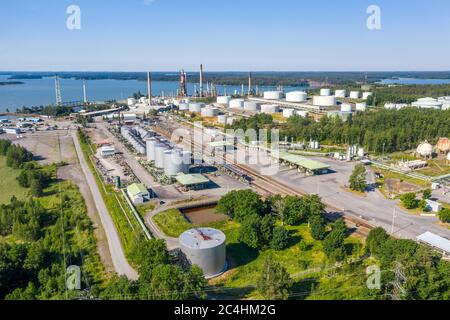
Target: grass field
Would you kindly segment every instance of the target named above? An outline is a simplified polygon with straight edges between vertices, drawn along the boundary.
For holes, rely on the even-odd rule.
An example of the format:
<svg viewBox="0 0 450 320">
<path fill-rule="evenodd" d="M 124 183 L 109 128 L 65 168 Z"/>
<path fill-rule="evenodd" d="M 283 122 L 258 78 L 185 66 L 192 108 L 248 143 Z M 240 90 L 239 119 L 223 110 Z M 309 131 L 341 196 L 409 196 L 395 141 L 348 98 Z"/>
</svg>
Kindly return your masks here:
<svg viewBox="0 0 450 320">
<path fill-rule="evenodd" d="M 20 200 L 26 198 L 28 191 L 27 189 L 20 187 L 16 179 L 19 174 L 20 174 L 20 170 L 12 169 L 6 166 L 6 157 L 0 155 L 0 176 L 2 177 L 0 180 L 0 204 L 8 203 L 12 196 L 14 196 Z"/>
<path fill-rule="evenodd" d="M 188 230 L 193 227 L 184 217 L 180 211 L 176 209 L 170 209 L 160 213 L 154 216 L 153 220 L 157 225 L 160 230 L 168 236 L 173 237 L 179 237 L 184 231 Z"/>
</svg>

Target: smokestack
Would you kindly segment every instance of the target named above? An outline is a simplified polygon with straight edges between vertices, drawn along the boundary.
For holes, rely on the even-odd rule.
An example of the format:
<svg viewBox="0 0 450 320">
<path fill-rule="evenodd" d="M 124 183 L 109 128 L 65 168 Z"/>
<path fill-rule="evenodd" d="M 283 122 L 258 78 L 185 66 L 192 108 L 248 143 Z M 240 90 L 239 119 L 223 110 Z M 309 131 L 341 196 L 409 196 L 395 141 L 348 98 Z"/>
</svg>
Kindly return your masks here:
<svg viewBox="0 0 450 320">
<path fill-rule="evenodd" d="M 151 105 L 151 74 L 149 71 L 147 75 L 148 77 L 148 95 L 149 105 Z"/>
<path fill-rule="evenodd" d="M 203 97 L 203 66 L 201 63 L 200 68 L 200 97 Z"/>
<path fill-rule="evenodd" d="M 87 104 L 87 100 L 86 87 L 86 83 L 87 82 L 83 81 L 83 98 L 84 104 Z"/>
<path fill-rule="evenodd" d="M 252 75 L 250 71 L 249 76 L 248 90 L 248 94 L 249 96 L 251 95 L 252 87 L 252 78 L 251 80 Z"/>
</svg>

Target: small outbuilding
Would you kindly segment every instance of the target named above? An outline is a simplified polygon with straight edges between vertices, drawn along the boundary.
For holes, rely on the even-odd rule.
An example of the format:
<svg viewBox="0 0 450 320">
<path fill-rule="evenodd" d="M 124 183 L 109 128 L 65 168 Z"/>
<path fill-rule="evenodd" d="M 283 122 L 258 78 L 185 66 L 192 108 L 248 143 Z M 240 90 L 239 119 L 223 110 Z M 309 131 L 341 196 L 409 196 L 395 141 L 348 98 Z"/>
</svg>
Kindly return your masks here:
<svg viewBox="0 0 450 320">
<path fill-rule="evenodd" d="M 204 189 L 209 182 L 210 180 L 201 174 L 189 174 L 179 173 L 175 178 L 178 183 L 183 189 L 190 190 L 195 190 Z"/>
<path fill-rule="evenodd" d="M 127 194 L 133 203 L 133 204 L 138 205 L 150 200 L 150 193 L 146 187 L 142 184 L 135 183 L 133 184 L 128 186 L 127 189 Z"/>
</svg>

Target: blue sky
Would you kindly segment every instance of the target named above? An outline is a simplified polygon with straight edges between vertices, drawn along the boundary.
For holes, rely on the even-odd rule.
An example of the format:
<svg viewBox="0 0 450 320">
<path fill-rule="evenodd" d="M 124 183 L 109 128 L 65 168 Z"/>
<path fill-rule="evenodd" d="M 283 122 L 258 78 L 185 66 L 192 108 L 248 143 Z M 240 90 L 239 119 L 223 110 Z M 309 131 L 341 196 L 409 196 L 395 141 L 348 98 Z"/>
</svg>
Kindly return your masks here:
<svg viewBox="0 0 450 320">
<path fill-rule="evenodd" d="M 259 0 L 34 0 L 5 1 L 0 2 L 0 70 L 73 71 L 162 71 L 179 69 L 196 70 L 201 62 L 207 71 L 274 70 L 308 71 L 435 70 L 450 70 L 450 1 L 445 0 Z M 81 30 L 71 31 L 66 28 L 67 8 L 71 3 L 81 7 Z M 381 8 L 382 29 L 377 31 L 367 30 L 367 6 L 375 4 Z"/>
</svg>

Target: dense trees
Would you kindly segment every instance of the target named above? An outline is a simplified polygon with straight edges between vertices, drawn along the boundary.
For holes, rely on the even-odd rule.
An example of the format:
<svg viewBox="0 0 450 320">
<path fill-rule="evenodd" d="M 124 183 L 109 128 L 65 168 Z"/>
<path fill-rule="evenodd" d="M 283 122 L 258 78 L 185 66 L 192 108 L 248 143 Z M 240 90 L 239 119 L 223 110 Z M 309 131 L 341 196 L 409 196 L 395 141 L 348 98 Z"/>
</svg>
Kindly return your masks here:
<svg viewBox="0 0 450 320">
<path fill-rule="evenodd" d="M 240 191 L 232 191 L 221 198 L 217 205 L 216 210 L 221 213 L 225 214 L 239 222 L 241 222 L 248 216 L 255 214 L 259 216 L 263 216 L 268 213 L 268 209 L 265 203 L 261 199 L 259 195 L 254 192 L 250 190 L 244 190 Z"/>
<path fill-rule="evenodd" d="M 271 248 L 277 250 L 281 250 L 287 247 L 289 237 L 288 232 L 282 227 L 276 227 L 274 217 L 268 214 L 263 217 L 262 218 L 254 214 L 247 216 L 243 221 L 239 233 L 239 238 L 240 242 L 244 243 L 248 246 L 255 249 L 260 249 Z"/>
<path fill-rule="evenodd" d="M 326 222 L 322 215 L 312 215 L 309 219 L 310 230 L 312 237 L 316 240 L 323 240 L 326 234 Z"/>
<path fill-rule="evenodd" d="M 413 209 L 418 207 L 418 204 L 419 202 L 416 198 L 416 194 L 414 193 L 409 193 L 402 195 L 400 199 L 403 205 L 406 209 Z"/>
<path fill-rule="evenodd" d="M 280 264 L 275 261 L 272 256 L 268 255 L 264 261 L 263 268 L 261 272 L 260 276 L 257 282 L 257 286 L 258 290 L 262 296 L 266 299 L 271 300 L 287 300 L 289 296 L 292 285 L 292 281 L 286 269 Z"/>
<path fill-rule="evenodd" d="M 346 240 L 346 235 L 347 229 L 345 221 L 342 219 L 338 219 L 332 226 L 331 232 L 328 233 L 323 242 L 324 251 L 327 256 L 333 260 L 340 261 L 344 260 L 346 253 L 344 242 L 345 238 Z"/>
<path fill-rule="evenodd" d="M 366 170 L 363 164 L 360 164 L 356 165 L 350 177 L 349 176 L 349 181 L 350 189 L 354 191 L 362 192 L 366 192 L 365 191 L 367 187 L 366 176 Z"/>
<path fill-rule="evenodd" d="M 372 230 L 369 234 L 368 239 L 368 248 L 372 254 L 379 262 L 381 269 L 385 271 L 382 275 L 382 282 L 383 286 L 379 293 L 381 296 L 384 292 L 393 290 L 391 283 L 395 276 L 394 272 L 395 268 L 400 268 L 405 277 L 405 281 L 402 285 L 405 291 L 403 299 L 418 299 L 422 300 L 437 299 L 448 299 L 450 292 L 450 279 L 447 274 L 450 274 L 450 263 L 441 259 L 441 257 L 430 249 L 411 240 L 397 239 L 390 238 L 381 229 L 377 228 Z"/>
<path fill-rule="evenodd" d="M 442 209 L 439 213 L 439 217 L 440 221 L 444 222 L 445 223 L 450 223 L 450 209 Z"/>
<path fill-rule="evenodd" d="M 318 122 L 298 116 L 290 117 L 286 125 L 281 128 L 280 137 L 292 137 L 298 141 L 314 139 L 331 144 L 359 144 L 371 152 L 390 152 L 415 148 L 423 139 L 434 143 L 439 137 L 450 136 L 450 128 L 450 110 L 445 111 L 411 108 L 406 108 L 399 110 L 392 110 L 382 109 L 371 112 L 359 113 L 351 117 L 348 121 L 344 121 L 337 117 L 324 117 Z"/>
</svg>

